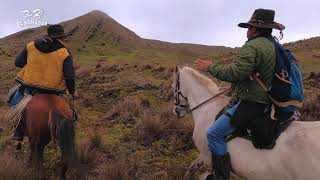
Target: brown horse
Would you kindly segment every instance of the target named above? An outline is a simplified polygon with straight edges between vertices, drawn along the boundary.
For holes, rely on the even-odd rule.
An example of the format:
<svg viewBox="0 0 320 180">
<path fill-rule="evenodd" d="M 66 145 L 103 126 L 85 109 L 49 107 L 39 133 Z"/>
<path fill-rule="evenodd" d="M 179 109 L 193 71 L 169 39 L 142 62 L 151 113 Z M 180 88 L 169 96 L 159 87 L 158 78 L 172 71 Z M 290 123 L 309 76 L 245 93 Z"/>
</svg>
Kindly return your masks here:
<svg viewBox="0 0 320 180">
<path fill-rule="evenodd" d="M 73 114 L 68 101 L 67 98 L 51 94 L 40 94 L 33 97 L 27 105 L 22 115 L 22 122 L 25 128 L 24 131 L 26 136 L 28 136 L 31 150 L 30 159 L 34 167 L 37 172 L 36 174 L 37 178 L 41 179 L 45 179 L 45 174 L 43 166 L 43 153 L 46 145 L 52 140 L 59 145 L 62 157 L 61 160 L 61 164 L 60 179 L 66 179 L 66 171 L 73 161 L 74 155 L 74 133 Z"/>
</svg>

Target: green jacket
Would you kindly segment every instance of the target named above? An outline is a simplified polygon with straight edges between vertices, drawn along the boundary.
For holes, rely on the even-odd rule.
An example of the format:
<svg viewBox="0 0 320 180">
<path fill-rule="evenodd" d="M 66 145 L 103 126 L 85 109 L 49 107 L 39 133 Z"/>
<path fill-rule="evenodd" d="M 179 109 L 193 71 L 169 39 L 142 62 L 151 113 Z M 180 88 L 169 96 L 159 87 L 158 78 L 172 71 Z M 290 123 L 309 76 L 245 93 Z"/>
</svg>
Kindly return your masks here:
<svg viewBox="0 0 320 180">
<path fill-rule="evenodd" d="M 263 81 L 266 86 L 269 87 L 273 78 L 276 61 L 276 57 L 275 48 L 274 44 L 265 37 L 257 37 L 246 42 L 244 46 L 241 48 L 239 56 L 232 63 L 228 64 L 213 64 L 208 67 L 208 72 L 215 77 L 220 80 L 225 81 L 232 83 L 234 88 L 233 91 L 234 97 L 239 100 L 246 100 L 266 104 L 271 103 L 264 91 L 255 80 L 250 80 L 248 77 L 256 72 L 260 74 L 259 78 Z"/>
</svg>

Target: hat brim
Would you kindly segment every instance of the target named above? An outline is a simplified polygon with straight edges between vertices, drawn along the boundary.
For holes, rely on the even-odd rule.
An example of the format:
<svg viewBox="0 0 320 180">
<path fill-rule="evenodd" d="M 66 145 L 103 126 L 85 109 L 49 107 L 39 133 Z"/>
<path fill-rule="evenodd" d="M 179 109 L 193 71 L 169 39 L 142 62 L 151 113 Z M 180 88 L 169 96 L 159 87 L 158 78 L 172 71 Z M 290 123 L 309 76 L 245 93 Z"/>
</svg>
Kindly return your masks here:
<svg viewBox="0 0 320 180">
<path fill-rule="evenodd" d="M 65 33 L 57 35 L 49 36 L 50 35 L 45 35 L 46 38 L 58 38 L 71 36 L 73 34 L 70 32 L 66 33 Z"/>
<path fill-rule="evenodd" d="M 238 26 L 242 28 L 249 28 L 247 27 L 252 26 L 260 28 L 269 28 L 276 29 L 281 31 L 285 29 L 285 26 L 283 24 L 275 22 L 273 23 L 256 23 L 248 22 L 246 23 L 239 23 Z"/>
</svg>

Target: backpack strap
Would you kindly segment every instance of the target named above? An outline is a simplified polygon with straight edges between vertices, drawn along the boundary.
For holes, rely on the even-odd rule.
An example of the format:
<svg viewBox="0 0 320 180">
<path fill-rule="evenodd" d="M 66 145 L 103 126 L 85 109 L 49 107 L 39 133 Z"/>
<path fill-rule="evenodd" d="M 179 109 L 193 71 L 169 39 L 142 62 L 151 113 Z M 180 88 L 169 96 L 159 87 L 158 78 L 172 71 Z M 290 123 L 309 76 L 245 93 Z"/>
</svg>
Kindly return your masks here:
<svg viewBox="0 0 320 180">
<path fill-rule="evenodd" d="M 264 90 L 269 99 L 273 102 L 272 103 L 279 107 L 283 107 L 282 108 L 290 106 L 295 106 L 301 108 L 303 107 L 303 103 L 299 101 L 295 100 L 292 100 L 284 102 L 280 102 L 276 100 L 273 98 L 268 94 L 269 90 L 263 82 L 258 78 L 256 74 L 253 74 L 252 76 L 254 80 L 256 80 L 258 83 Z"/>
</svg>

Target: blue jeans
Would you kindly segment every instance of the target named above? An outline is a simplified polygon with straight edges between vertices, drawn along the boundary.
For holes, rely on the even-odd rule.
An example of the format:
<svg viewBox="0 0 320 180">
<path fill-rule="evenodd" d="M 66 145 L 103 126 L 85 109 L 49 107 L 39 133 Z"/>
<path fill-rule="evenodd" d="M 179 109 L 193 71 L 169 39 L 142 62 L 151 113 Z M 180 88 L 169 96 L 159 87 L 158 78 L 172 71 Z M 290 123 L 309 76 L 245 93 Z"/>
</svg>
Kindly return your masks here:
<svg viewBox="0 0 320 180">
<path fill-rule="evenodd" d="M 224 114 L 218 118 L 208 130 L 207 135 L 209 150 L 210 148 L 211 153 L 217 156 L 223 156 L 227 154 L 227 145 L 225 141 L 225 138 L 236 130 L 236 128 L 230 124 L 230 118 Z M 240 103 L 240 100 L 238 103 L 231 108 L 226 111 L 232 116 L 234 114 Z"/>
</svg>

